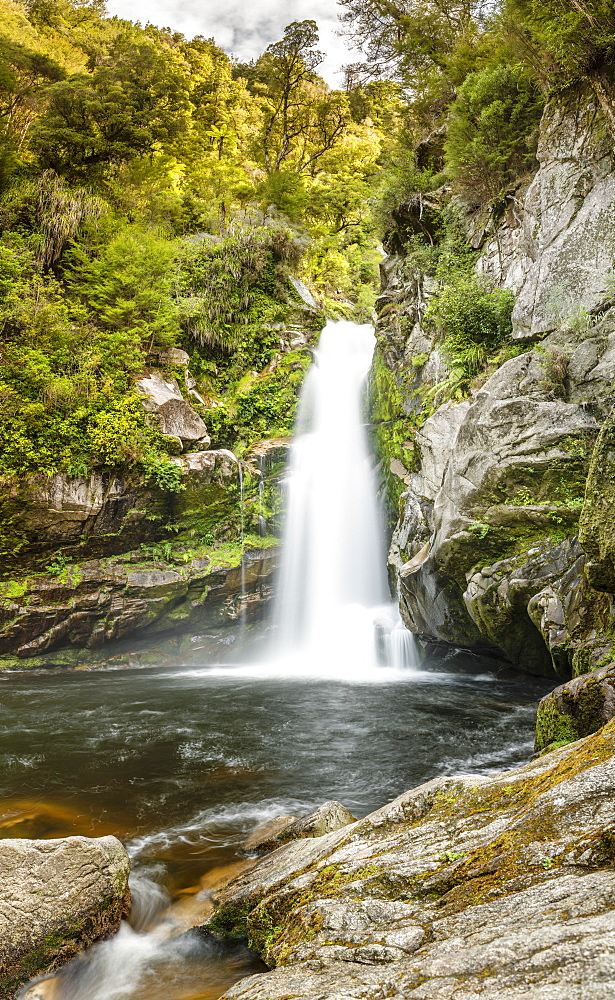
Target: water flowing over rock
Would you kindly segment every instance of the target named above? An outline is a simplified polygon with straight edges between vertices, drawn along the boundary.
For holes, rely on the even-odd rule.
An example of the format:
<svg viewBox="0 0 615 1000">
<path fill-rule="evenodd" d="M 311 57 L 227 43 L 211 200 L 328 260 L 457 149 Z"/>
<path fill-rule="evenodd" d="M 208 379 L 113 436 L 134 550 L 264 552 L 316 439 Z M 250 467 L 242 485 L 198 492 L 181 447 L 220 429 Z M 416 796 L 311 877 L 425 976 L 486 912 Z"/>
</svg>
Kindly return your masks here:
<svg viewBox="0 0 615 1000">
<path fill-rule="evenodd" d="M 111 836 L 93 840 L 83 837 L 70 837 L 58 840 L 4 840 L 0 842 L 0 881 L 2 885 L 2 897 L 0 901 L 0 997 L 12 1000 L 18 987 L 36 975 L 57 967 L 96 941 L 108 936 L 118 929 L 121 919 L 127 915 L 130 903 L 128 885 L 129 863 L 128 855 L 117 838 Z"/>
<path fill-rule="evenodd" d="M 612 867 L 615 812 L 615 722 L 595 735 L 514 770 L 493 776 L 438 778 L 407 793 L 354 824 L 314 840 L 292 842 L 265 857 L 215 896 L 218 908 L 207 927 L 218 934 L 247 932 L 252 943 L 274 971 L 242 981 L 224 995 L 230 1000 L 263 1000 L 380 997 L 456 1000 L 477 996 L 489 1000 L 524 1000 L 529 996 L 543 1000 L 609 1000 L 615 986 L 615 878 Z"/>
<path fill-rule="evenodd" d="M 324 803 L 313 812 L 301 818 L 287 817 L 280 817 L 268 824 L 261 830 L 255 830 L 243 844 L 243 850 L 250 853 L 264 853 L 292 840 L 310 838 L 317 838 L 355 822 L 357 818 L 339 802 L 330 801 Z"/>
<path fill-rule="evenodd" d="M 374 349 L 373 327 L 340 321 L 328 323 L 322 334 L 301 393 L 287 482 L 287 507 L 278 590 L 274 612 L 275 635 L 272 656 L 313 673 L 365 672 L 377 667 L 379 633 L 392 634 L 395 623 L 385 611 L 388 601 L 381 527 L 376 500 L 376 488 L 362 411 L 365 385 Z"/>
</svg>

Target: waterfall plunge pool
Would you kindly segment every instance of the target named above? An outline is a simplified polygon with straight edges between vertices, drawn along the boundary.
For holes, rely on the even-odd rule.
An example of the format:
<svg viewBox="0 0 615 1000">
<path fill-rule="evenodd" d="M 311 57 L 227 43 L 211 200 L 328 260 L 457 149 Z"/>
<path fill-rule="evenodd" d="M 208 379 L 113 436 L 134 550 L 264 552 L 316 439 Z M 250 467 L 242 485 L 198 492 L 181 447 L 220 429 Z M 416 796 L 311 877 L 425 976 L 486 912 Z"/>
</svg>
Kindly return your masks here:
<svg viewBox="0 0 615 1000">
<path fill-rule="evenodd" d="M 442 662 L 377 683 L 247 675 L 242 667 L 178 667 L 4 674 L 0 676 L 0 714 L 1 836 L 118 835 L 129 848 L 140 906 L 159 914 L 170 900 L 190 900 L 205 872 L 240 860 L 240 841 L 259 823 L 281 813 L 303 814 L 327 799 L 338 799 L 360 817 L 402 792 L 437 775 L 498 770 L 526 761 L 532 752 L 535 706 L 547 685 L 530 680 L 503 682 L 490 675 L 488 661 L 481 677 L 455 672 L 455 658 L 446 673 Z M 124 927 L 120 935 L 65 968 L 44 997 L 66 1000 L 213 1000 L 235 981 L 264 967 L 245 950 L 218 948 L 194 933 L 169 942 L 156 937 L 156 919 L 149 934 Z"/>
</svg>

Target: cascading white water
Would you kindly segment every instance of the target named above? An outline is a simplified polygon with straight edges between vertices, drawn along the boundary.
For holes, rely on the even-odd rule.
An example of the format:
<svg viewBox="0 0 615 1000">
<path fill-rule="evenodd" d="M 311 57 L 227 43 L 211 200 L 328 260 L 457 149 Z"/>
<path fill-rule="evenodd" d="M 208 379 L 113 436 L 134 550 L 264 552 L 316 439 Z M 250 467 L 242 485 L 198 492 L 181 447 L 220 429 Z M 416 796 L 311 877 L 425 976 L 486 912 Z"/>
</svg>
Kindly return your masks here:
<svg viewBox="0 0 615 1000">
<path fill-rule="evenodd" d="M 340 321 L 328 323 L 323 331 L 302 391 L 288 479 L 287 511 L 282 560 L 274 617 L 276 658 L 298 660 L 315 668 L 331 664 L 336 671 L 372 668 L 377 664 L 377 645 L 383 649 L 389 665 L 406 666 L 413 664 L 412 636 L 403 628 L 404 638 L 394 635 L 399 626 L 389 613 L 382 529 L 377 509 L 375 485 L 363 415 L 364 390 L 376 340 L 371 326 Z"/>
</svg>

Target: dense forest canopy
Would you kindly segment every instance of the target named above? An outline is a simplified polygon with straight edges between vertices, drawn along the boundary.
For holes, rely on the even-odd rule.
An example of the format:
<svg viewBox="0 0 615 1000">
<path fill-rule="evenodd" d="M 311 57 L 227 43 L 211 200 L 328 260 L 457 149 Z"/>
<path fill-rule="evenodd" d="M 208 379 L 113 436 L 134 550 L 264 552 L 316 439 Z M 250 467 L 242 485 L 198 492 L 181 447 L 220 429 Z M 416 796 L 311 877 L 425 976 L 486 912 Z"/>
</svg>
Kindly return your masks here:
<svg viewBox="0 0 615 1000">
<path fill-rule="evenodd" d="M 522 177 L 534 171 L 538 126 L 547 95 L 587 79 L 613 126 L 612 67 L 615 54 L 615 4 L 607 0 L 512 0 L 450 3 L 439 0 L 340 0 L 342 26 L 365 53 L 365 62 L 347 67 L 345 87 L 333 91 L 319 76 L 318 27 L 311 19 L 295 23 L 252 64 L 238 64 L 210 40 L 105 16 L 103 0 L 0 0 L 0 470 L 5 477 L 37 471 L 81 474 L 92 468 L 135 464 L 164 480 L 171 444 L 145 422 L 134 378 L 173 345 L 188 350 L 213 444 L 241 448 L 267 434 L 289 432 L 295 391 L 308 357 L 280 358 L 278 333 L 298 304 L 289 276 L 301 277 L 329 314 L 368 320 L 375 299 L 382 246 L 431 254 L 434 274 L 457 274 L 457 285 L 432 307 L 435 323 L 453 302 L 456 316 L 477 291 L 469 260 L 455 245 L 454 199 L 499 210 Z M 461 382 L 502 338 L 507 304 L 481 287 L 491 319 L 456 333 L 470 353 Z"/>
</svg>

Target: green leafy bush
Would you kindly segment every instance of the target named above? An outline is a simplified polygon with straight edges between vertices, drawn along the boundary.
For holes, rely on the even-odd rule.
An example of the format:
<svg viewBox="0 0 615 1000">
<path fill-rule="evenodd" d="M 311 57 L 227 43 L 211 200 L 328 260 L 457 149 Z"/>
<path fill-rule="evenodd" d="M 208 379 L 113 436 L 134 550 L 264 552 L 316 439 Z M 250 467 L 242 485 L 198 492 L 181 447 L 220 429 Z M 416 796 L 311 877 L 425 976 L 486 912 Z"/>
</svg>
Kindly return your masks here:
<svg viewBox="0 0 615 1000">
<path fill-rule="evenodd" d="M 285 227 L 263 227 L 243 232 L 214 243 L 187 242 L 181 262 L 179 310 L 183 330 L 197 343 L 230 350 L 241 340 L 241 327 L 250 323 L 252 310 L 263 296 L 275 299 L 288 298 L 288 283 L 289 265 L 297 264 L 301 254 L 301 245 L 291 230 Z"/>
<path fill-rule="evenodd" d="M 92 259 L 75 249 L 71 262 L 70 287 L 87 309 L 100 331 L 97 337 L 98 346 L 115 366 L 128 371 L 138 369 L 143 365 L 140 350 L 171 346 L 179 334 L 178 310 L 173 291 L 173 266 L 177 248 L 174 242 L 143 228 L 129 226 L 123 229 Z"/>
<path fill-rule="evenodd" d="M 455 249 L 455 243 L 450 243 L 442 253 L 436 270 L 440 284 L 436 295 L 430 300 L 426 313 L 426 323 L 442 333 L 441 349 L 449 365 L 450 373 L 446 385 L 437 384 L 432 391 L 434 395 L 460 396 L 467 392 L 471 380 L 483 370 L 489 359 L 507 343 L 512 329 L 512 312 L 515 297 L 511 291 L 498 288 L 473 270 L 473 254 Z"/>
<path fill-rule="evenodd" d="M 534 165 L 538 129 L 544 102 L 536 85 L 522 68 L 505 64 L 469 74 L 460 87 L 448 114 L 448 127 L 445 145 L 448 172 L 461 192 L 474 202 L 493 201 L 518 177 Z"/>
<path fill-rule="evenodd" d="M 143 463 L 147 478 L 147 480 L 162 490 L 173 493 L 179 493 L 184 491 L 186 487 L 183 481 L 182 470 L 180 466 L 166 459 L 147 456 Z"/>
</svg>

